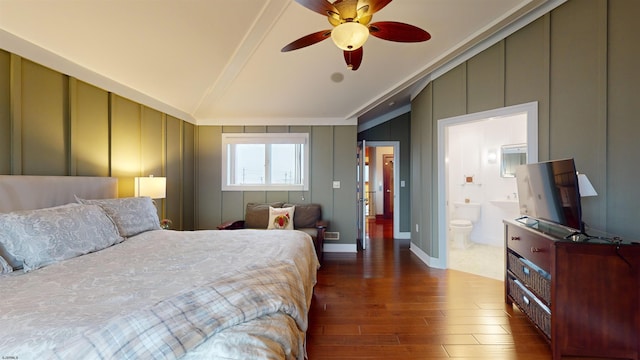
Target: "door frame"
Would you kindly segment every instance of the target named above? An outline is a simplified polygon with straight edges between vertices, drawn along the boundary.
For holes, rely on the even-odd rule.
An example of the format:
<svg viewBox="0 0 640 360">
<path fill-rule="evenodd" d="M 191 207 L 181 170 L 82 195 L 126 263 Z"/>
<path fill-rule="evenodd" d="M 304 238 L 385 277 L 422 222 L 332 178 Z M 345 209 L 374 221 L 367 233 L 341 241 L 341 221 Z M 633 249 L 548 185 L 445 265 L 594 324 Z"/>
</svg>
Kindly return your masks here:
<svg viewBox="0 0 640 360">
<path fill-rule="evenodd" d="M 437 201 L 437 225 L 438 227 L 436 236 L 438 253 L 437 258 L 430 257 L 429 262 L 430 266 L 444 269 L 448 268 L 447 224 L 446 199 L 447 190 L 446 187 L 447 181 L 446 164 L 447 151 L 448 127 L 465 123 L 473 122 L 495 117 L 501 117 L 525 113 L 527 120 L 527 163 L 538 162 L 538 101 L 527 103 L 505 107 L 438 120 L 437 123 L 437 162 L 438 170 L 437 179 L 438 198 Z"/>
<path fill-rule="evenodd" d="M 366 141 L 366 147 L 393 147 L 394 172 L 393 170 L 394 179 L 393 181 L 394 191 L 393 220 L 394 239 L 409 239 L 411 234 L 410 232 L 400 232 L 400 198 L 399 194 L 400 190 L 399 184 L 400 178 L 400 141 Z"/>
</svg>

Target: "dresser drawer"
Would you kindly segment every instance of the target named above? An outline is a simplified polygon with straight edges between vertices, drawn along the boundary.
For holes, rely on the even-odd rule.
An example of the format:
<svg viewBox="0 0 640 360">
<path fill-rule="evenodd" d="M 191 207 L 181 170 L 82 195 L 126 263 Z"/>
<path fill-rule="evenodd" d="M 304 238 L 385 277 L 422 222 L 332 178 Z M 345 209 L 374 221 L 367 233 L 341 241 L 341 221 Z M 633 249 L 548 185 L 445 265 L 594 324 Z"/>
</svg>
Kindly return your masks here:
<svg viewBox="0 0 640 360">
<path fill-rule="evenodd" d="M 553 243 L 551 240 L 533 234 L 527 231 L 514 226 L 507 226 L 506 242 L 506 246 L 525 258 L 529 260 L 548 273 L 551 273 L 551 254 Z"/>
<path fill-rule="evenodd" d="M 551 338 L 551 314 L 549 308 L 537 299 L 535 295 L 525 288 L 523 284 L 513 277 L 509 275 L 507 278 L 507 288 L 508 294 L 518 306 L 534 323 L 547 337 Z"/>
<path fill-rule="evenodd" d="M 518 256 L 514 253 L 510 251 L 507 251 L 507 269 L 513 273 L 520 281 L 530 289 L 548 305 L 551 304 L 551 276 L 529 261 Z"/>
</svg>

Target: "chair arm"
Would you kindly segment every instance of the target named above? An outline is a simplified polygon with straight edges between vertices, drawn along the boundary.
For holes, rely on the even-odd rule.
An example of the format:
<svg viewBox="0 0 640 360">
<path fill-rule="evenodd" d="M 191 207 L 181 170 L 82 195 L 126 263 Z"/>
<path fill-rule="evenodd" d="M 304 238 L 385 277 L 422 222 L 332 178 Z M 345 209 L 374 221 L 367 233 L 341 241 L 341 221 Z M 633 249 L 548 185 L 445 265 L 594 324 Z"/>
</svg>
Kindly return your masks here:
<svg viewBox="0 0 640 360">
<path fill-rule="evenodd" d="M 229 221 L 221 224 L 217 226 L 218 231 L 219 230 L 230 230 L 243 229 L 244 227 L 245 221 L 243 220 L 239 220 L 235 221 Z"/>
<path fill-rule="evenodd" d="M 328 228 L 329 224 L 329 222 L 328 221 L 318 220 L 320 221 L 316 221 L 315 227 L 318 229 L 320 228 L 324 228 L 324 229 Z"/>
</svg>

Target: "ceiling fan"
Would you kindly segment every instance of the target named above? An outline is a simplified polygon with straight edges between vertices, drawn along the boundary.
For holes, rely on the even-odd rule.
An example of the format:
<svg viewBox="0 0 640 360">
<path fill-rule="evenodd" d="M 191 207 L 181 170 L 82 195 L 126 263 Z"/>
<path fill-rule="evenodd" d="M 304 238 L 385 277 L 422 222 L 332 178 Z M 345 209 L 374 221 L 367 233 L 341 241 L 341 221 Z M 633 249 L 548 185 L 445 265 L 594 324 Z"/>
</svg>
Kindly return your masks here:
<svg viewBox="0 0 640 360">
<path fill-rule="evenodd" d="M 337 0 L 333 2 L 326 0 L 294 0 L 299 4 L 313 11 L 326 16 L 333 29 L 325 30 L 307 35 L 292 42 L 281 49 L 283 53 L 312 45 L 331 37 L 336 45 L 343 50 L 344 58 L 348 68 L 354 71 L 360 67 L 363 55 L 363 45 L 370 35 L 386 40 L 397 42 L 420 42 L 429 40 L 431 36 L 428 32 L 415 26 L 399 22 L 387 21 L 370 23 L 374 14 L 389 4 L 393 0 Z"/>
</svg>

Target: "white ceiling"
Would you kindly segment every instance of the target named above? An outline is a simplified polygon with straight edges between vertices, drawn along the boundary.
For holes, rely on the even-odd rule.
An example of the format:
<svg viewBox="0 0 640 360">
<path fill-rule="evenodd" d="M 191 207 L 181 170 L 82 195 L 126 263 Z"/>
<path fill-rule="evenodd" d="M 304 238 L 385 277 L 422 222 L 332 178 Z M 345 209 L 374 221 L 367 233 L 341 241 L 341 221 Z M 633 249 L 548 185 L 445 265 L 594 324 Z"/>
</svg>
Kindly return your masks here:
<svg viewBox="0 0 640 360">
<path fill-rule="evenodd" d="M 374 118 L 407 104 L 418 83 L 446 61 L 550 0 L 395 0 L 373 16 L 373 21 L 398 21 L 418 26 L 430 32 L 432 39 L 422 43 L 395 43 L 371 37 L 364 46 L 364 57 L 360 69 L 354 72 L 347 69 L 341 51 L 329 40 L 292 52 L 279 52 L 284 45 L 307 34 L 331 28 L 326 18 L 290 0 L 0 0 L 0 48 L 197 124 L 353 124 Z M 344 79 L 338 83 L 331 79 L 338 72 Z"/>
</svg>

